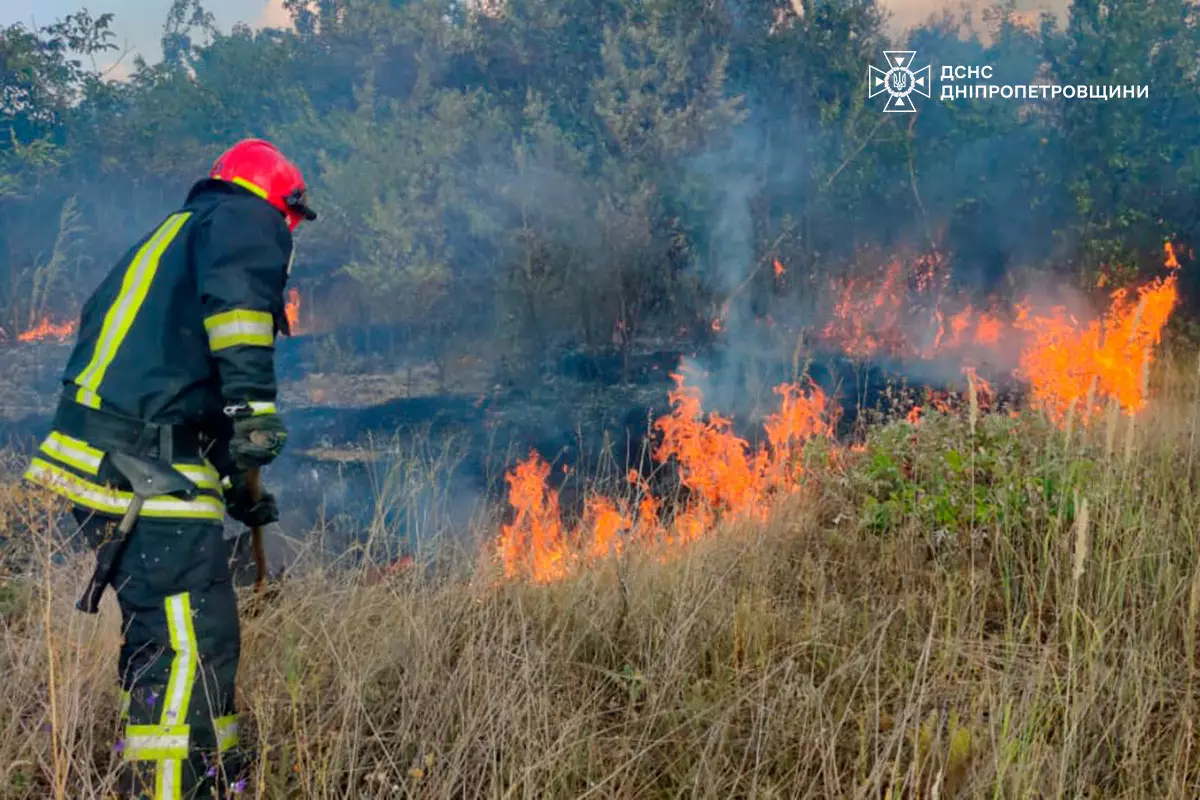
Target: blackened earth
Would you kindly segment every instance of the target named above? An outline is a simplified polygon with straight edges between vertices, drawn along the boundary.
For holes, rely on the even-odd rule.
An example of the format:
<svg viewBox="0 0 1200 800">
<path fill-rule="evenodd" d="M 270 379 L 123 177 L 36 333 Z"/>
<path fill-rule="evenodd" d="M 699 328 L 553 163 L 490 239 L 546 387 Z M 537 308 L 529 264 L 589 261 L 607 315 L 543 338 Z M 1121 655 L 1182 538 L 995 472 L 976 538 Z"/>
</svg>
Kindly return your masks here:
<svg viewBox="0 0 1200 800">
<path fill-rule="evenodd" d="M 553 464 L 551 483 L 560 491 L 565 514 L 579 513 L 584 492 L 597 483 L 625 487 L 629 468 L 638 469 L 662 496 L 679 496 L 674 471 L 651 462 L 655 419 L 669 412 L 670 375 L 688 358 L 714 371 L 725 384 L 716 393 L 727 403 L 704 406 L 732 419 L 737 432 L 754 443 L 763 417 L 777 409 L 777 399 L 768 389 L 789 379 L 795 362 L 781 357 L 773 370 L 756 363 L 754 375 L 743 374 L 743 360 L 712 346 L 702 354 L 664 347 L 629 354 L 564 352 L 543 364 L 535 377 L 515 386 L 493 381 L 485 368 L 475 380 L 434 391 L 413 377 L 420 369 L 389 370 L 377 363 L 374 373 L 316 373 L 310 362 L 316 336 L 282 340 L 278 356 L 282 406 L 291 433 L 287 450 L 266 472 L 268 487 L 278 498 L 282 519 L 271 531 L 273 562 L 290 561 L 319 531 L 323 553 L 345 554 L 367 538 L 388 557 L 423 549 L 439 536 L 454 536 L 505 496 L 504 473 L 533 450 Z M 807 374 L 839 403 L 838 435 L 852 438 L 867 409 L 878 413 L 911 401 L 921 391 L 962 390 L 961 372 L 951 365 L 860 363 L 830 352 L 806 353 Z M 1 444 L 29 454 L 48 429 L 70 346 L 36 342 L 0 350 Z M 751 384 L 768 388 L 753 397 L 739 388 Z M 228 536 L 243 532 L 231 522 Z"/>
</svg>

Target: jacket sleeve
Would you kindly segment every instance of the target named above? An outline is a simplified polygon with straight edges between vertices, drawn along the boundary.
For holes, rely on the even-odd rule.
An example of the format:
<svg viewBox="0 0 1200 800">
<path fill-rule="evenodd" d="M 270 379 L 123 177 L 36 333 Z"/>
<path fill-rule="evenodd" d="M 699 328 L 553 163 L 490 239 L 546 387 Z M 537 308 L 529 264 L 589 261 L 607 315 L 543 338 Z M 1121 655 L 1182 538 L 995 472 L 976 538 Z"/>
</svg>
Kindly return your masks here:
<svg viewBox="0 0 1200 800">
<path fill-rule="evenodd" d="M 291 234 L 278 212 L 255 198 L 221 202 L 199 226 L 194 251 L 197 285 L 210 351 L 218 371 L 222 397 L 229 404 L 249 404 L 256 414 L 274 413 L 277 388 L 274 364 L 274 345 L 284 307 L 283 293 L 293 244 Z"/>
</svg>

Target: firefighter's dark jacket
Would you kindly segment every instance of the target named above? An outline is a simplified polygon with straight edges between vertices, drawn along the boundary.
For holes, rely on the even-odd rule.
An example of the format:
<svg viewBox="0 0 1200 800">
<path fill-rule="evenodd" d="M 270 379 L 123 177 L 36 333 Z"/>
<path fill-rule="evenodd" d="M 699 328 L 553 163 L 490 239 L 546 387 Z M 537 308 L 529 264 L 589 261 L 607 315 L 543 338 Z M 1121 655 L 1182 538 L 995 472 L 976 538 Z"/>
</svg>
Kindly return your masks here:
<svg viewBox="0 0 1200 800">
<path fill-rule="evenodd" d="M 145 502 L 142 516 L 223 519 L 219 480 L 232 469 L 225 459 L 216 458 L 228 437 L 229 422 L 222 409 L 234 405 L 247 405 L 256 413 L 274 413 L 277 388 L 274 367 L 274 344 L 278 333 L 288 334 L 284 293 L 294 242 L 281 213 L 240 186 L 207 179 L 193 186 L 182 209 L 172 214 L 127 252 L 83 306 L 77 340 L 63 377 L 64 390 L 52 430 L 26 472 L 27 478 L 103 515 L 120 516 L 130 501 L 129 485 L 103 457 L 112 450 L 130 451 L 137 439 L 140 454 L 158 458 L 155 436 L 146 437 L 147 426 L 169 426 L 173 432 L 171 461 L 200 487 L 201 495 L 190 500 L 164 496 Z M 213 439 L 219 444 L 207 460 L 202 455 Z"/>
</svg>

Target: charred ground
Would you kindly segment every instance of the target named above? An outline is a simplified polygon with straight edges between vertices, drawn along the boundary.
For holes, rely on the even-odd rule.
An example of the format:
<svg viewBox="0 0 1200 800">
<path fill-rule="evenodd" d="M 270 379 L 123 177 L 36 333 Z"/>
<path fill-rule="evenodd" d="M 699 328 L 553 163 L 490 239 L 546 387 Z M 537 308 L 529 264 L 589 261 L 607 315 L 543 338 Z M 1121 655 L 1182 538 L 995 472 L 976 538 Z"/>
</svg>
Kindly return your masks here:
<svg viewBox="0 0 1200 800">
<path fill-rule="evenodd" d="M 404 361 L 403 355 L 384 352 L 360 331 L 342 332 L 339 348 L 352 356 L 353 368 L 342 373 L 318 371 L 315 354 L 337 333 L 301 335 L 281 341 L 278 356 L 281 396 L 291 433 L 286 454 L 268 470 L 268 482 L 287 507 L 284 530 L 308 530 L 331 523 L 347 536 L 360 531 L 379 513 L 377 491 L 384 476 L 420 449 L 454 461 L 445 499 L 447 519 L 463 523 L 487 503 L 502 504 L 506 490 L 502 477 L 515 461 L 535 451 L 555 464 L 552 485 L 563 493 L 564 512 L 573 516 L 581 510 L 584 495 L 606 480 L 610 490 L 623 482 L 629 469 L 637 470 L 665 496 L 680 496 L 677 475 L 649 457 L 661 435 L 653 423 L 670 411 L 671 375 L 687 363 L 708 363 L 721 370 L 737 355 L 715 342 L 697 346 L 629 352 L 611 349 L 590 353 L 572 348 L 539 365 L 537 379 L 519 387 L 510 385 L 493 370 L 475 364 L 450 389 L 439 387 L 435 367 L 428 361 L 398 370 L 387 365 Z M 903 364 L 879 365 L 825 349 L 805 354 L 804 375 L 838 401 L 837 433 L 844 442 L 860 437 L 868 419 L 905 413 L 933 396 L 948 398 L 962 392 L 961 381 L 936 382 L 935 375 L 946 371 L 930 363 L 905 375 Z M 48 430 L 70 344 L 31 342 L 0 348 L 0 370 L 6 377 L 1 439 L 11 450 L 28 453 Z M 760 439 L 762 418 L 774 408 L 769 391 L 756 402 L 728 413 L 738 433 L 753 445 Z M 795 378 L 784 352 L 739 368 L 756 372 L 737 379 L 772 387 Z M 347 349 L 346 341 L 361 343 L 362 350 Z M 386 334 L 375 330 L 376 342 Z"/>
</svg>

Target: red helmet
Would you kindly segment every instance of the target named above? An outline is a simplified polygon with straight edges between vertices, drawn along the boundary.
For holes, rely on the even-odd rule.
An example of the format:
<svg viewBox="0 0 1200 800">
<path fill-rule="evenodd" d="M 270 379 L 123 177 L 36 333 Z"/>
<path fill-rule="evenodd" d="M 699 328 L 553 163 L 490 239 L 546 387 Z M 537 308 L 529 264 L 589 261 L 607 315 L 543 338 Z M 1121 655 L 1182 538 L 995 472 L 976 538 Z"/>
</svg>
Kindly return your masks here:
<svg viewBox="0 0 1200 800">
<path fill-rule="evenodd" d="M 210 172 L 210 178 L 234 183 L 263 198 L 285 216 L 289 229 L 294 231 L 302 220 L 315 220 L 317 215 L 306 203 L 306 185 L 301 171 L 272 144 L 262 139 L 245 139 L 234 145 L 217 159 Z"/>
</svg>

